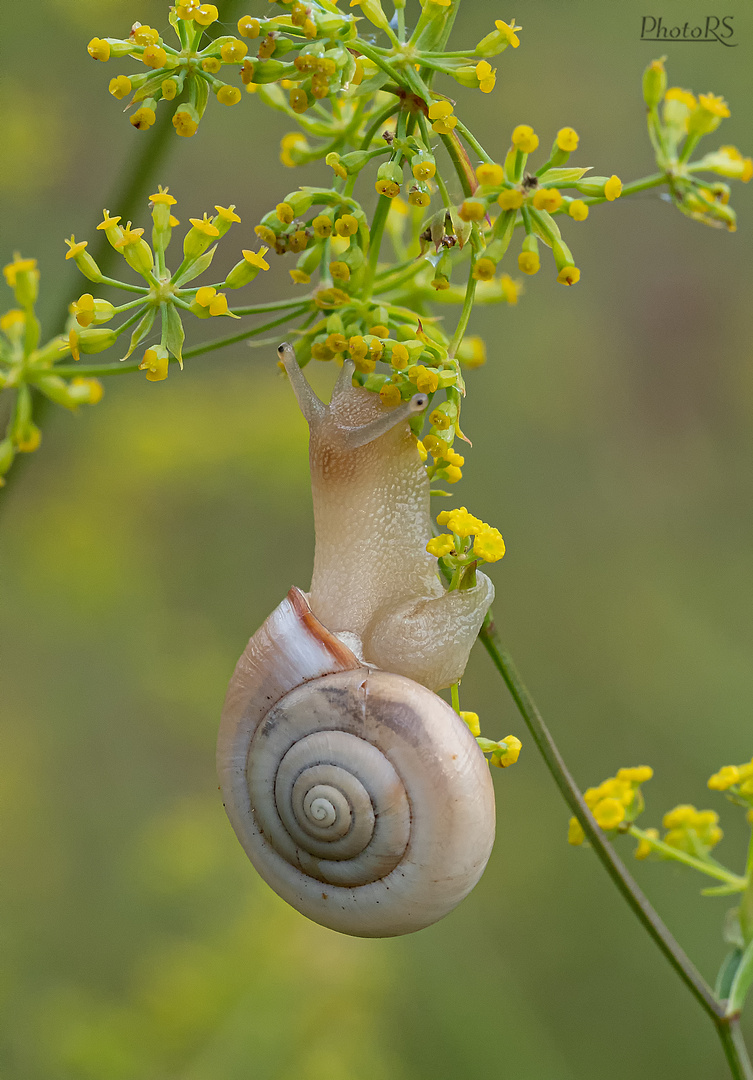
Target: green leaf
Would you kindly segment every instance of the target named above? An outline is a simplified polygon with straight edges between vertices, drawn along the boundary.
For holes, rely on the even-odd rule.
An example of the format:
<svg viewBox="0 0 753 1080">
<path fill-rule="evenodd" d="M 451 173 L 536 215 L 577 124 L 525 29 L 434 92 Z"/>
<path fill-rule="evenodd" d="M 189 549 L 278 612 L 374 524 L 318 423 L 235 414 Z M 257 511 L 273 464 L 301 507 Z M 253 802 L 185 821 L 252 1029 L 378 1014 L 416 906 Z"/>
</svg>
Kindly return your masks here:
<svg viewBox="0 0 753 1080">
<path fill-rule="evenodd" d="M 208 83 L 202 78 L 195 76 L 193 82 L 195 89 L 195 100 L 193 103 L 200 118 L 202 117 L 206 107 L 208 98 Z"/>
<path fill-rule="evenodd" d="M 162 343 L 177 360 L 182 369 L 183 365 L 182 356 L 182 348 L 185 335 L 181 320 L 176 309 L 173 304 L 161 304 L 162 311 L 163 329 Z"/>
<path fill-rule="evenodd" d="M 725 1015 L 730 1016 L 739 1013 L 742 1009 L 747 994 L 753 981 L 753 938 L 747 945 L 735 972 L 730 989 Z"/>
<path fill-rule="evenodd" d="M 542 175 L 540 179 L 548 184 L 550 182 L 564 185 L 575 182 L 583 177 L 593 167 L 585 167 L 583 168 L 553 168 L 548 170 Z"/>
<path fill-rule="evenodd" d="M 215 245 L 193 262 L 189 264 L 183 272 L 174 279 L 173 283 L 176 287 L 184 285 L 198 277 L 208 269 L 212 262 L 215 253 L 217 249 L 217 243 Z"/>
<path fill-rule="evenodd" d="M 716 997 L 721 1000 L 728 998 L 732 984 L 743 954 L 741 949 L 735 948 L 727 954 L 720 968 L 716 979 L 714 992 Z"/>
<path fill-rule="evenodd" d="M 390 79 L 390 75 L 380 69 L 376 74 L 353 89 L 348 92 L 350 97 L 358 97 L 372 95 L 376 94 L 386 82 Z"/>
<path fill-rule="evenodd" d="M 121 358 L 121 361 L 128 359 L 139 344 L 149 333 L 153 325 L 156 314 L 156 306 L 150 305 L 143 317 L 139 322 L 132 333 L 128 350 L 124 357 Z"/>
</svg>

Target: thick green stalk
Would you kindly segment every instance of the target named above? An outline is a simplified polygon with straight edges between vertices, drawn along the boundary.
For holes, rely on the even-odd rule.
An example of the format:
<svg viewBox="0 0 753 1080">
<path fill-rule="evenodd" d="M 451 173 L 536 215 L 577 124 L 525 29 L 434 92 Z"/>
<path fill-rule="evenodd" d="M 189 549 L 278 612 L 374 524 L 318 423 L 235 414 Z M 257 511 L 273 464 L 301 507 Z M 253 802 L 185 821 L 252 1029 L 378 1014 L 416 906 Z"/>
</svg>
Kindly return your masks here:
<svg viewBox="0 0 753 1080">
<path fill-rule="evenodd" d="M 721 1042 L 733 1080 L 753 1080 L 753 1068 L 739 1028 L 739 1016 L 725 1016 L 725 1005 L 716 999 L 711 989 L 677 942 L 630 874 L 595 821 L 564 761 L 533 699 L 518 674 L 511 657 L 505 652 L 495 628 L 492 613 L 488 612 L 479 637 L 506 684 L 530 733 L 565 801 L 583 829 L 595 853 L 621 894 L 678 975 L 713 1022 Z"/>
</svg>

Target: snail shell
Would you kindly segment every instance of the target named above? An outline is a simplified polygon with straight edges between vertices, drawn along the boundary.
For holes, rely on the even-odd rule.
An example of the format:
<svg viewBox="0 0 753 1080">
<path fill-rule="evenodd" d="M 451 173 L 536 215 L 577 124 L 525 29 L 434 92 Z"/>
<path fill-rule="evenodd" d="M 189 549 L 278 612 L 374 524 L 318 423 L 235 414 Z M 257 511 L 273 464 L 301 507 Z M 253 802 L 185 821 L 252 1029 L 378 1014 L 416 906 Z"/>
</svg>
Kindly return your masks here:
<svg viewBox="0 0 753 1080">
<path fill-rule="evenodd" d="M 281 897 L 310 919 L 339 932 L 366 937 L 401 935 L 429 926 L 453 909 L 477 883 L 489 858 L 494 838 L 494 797 L 488 766 L 471 733 L 452 708 L 429 689 L 404 676 L 371 668 L 313 616 L 304 593 L 294 587 L 248 643 L 231 680 L 223 711 L 218 742 L 218 772 L 229 819 L 253 866 Z"/>
</svg>

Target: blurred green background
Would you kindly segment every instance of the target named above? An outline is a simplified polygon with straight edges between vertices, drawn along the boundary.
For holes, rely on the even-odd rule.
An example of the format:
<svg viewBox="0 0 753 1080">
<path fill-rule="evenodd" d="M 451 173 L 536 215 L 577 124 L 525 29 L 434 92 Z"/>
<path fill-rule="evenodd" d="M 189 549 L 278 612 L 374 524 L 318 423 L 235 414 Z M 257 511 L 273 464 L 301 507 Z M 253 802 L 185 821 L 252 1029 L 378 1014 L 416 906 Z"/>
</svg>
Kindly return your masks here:
<svg viewBox="0 0 753 1080">
<path fill-rule="evenodd" d="M 463 707 L 477 709 L 489 737 L 518 733 L 525 747 L 518 766 L 497 774 L 498 840 L 486 875 L 469 899 L 439 925 L 404 939 L 351 940 L 310 924 L 271 893 L 248 864 L 224 817 L 214 772 L 214 737 L 227 680 L 248 637 L 293 583 L 308 586 L 313 546 L 304 425 L 272 353 L 239 347 L 192 361 L 158 385 L 134 376 L 107 381 L 105 402 L 74 417 L 56 409 L 47 416 L 42 445 L 0 503 L 0 1075 L 9 1080 L 431 1080 L 469 1076 L 524 1080 L 627 1080 L 638 1074 L 670 1080 L 709 1080 L 727 1075 L 712 1027 L 645 936 L 588 850 L 567 848 L 566 811 L 486 655 L 475 649 L 463 686 Z M 509 551 L 495 570 L 497 622 L 581 785 L 596 783 L 622 765 L 653 764 L 646 824 L 680 800 L 725 810 L 704 781 L 720 764 L 750 757 L 753 695 L 751 588 L 753 373 L 751 283 L 752 191 L 733 186 L 740 230 L 733 235 L 689 221 L 654 192 L 593 210 L 587 223 L 565 228 L 583 275 L 575 290 L 558 287 L 548 262 L 515 308 L 479 310 L 471 326 L 491 342 L 487 367 L 471 375 L 464 427 L 475 443 L 456 499 L 501 528 Z M 92 36 L 126 36 L 134 19 L 166 29 L 166 5 L 156 0 L 10 0 L 3 6 L 0 181 L 3 262 L 17 249 L 41 263 L 44 330 L 56 333 L 61 304 L 88 288 L 63 260 L 63 236 L 89 237 L 140 143 L 106 86 L 129 62 L 91 62 L 84 47 Z M 641 70 L 666 51 L 670 83 L 728 97 L 733 115 L 707 144 L 734 143 L 751 153 L 753 22 L 750 6 L 731 0 L 737 46 L 641 43 L 641 17 L 653 13 L 672 23 L 705 18 L 711 5 L 664 0 L 663 6 L 520 0 L 521 47 L 498 58 L 498 86 L 491 98 L 454 89 L 483 143 L 502 157 L 513 125 L 530 122 L 547 143 L 564 124 L 581 133 L 578 162 L 629 180 L 653 172 L 640 91 Z M 292 126 L 248 97 L 235 111 L 210 106 L 195 140 L 172 138 L 159 178 L 177 197 L 181 220 L 233 201 L 244 221 L 223 245 L 230 261 L 263 213 L 297 183 L 328 180 L 324 166 L 294 173 L 277 164 L 278 139 Z M 729 900 L 700 898 L 692 872 L 656 863 L 634 867 L 654 903 L 710 980 L 725 953 L 720 929 Z M 473 43 L 510 10 L 465 0 L 453 40 Z M 746 829 L 730 807 L 719 857 L 740 868 Z M 288 288 L 281 260 L 248 291 L 250 303 Z M 311 374 L 322 391 L 333 375 L 322 366 Z M 239 14 L 266 11 L 264 0 L 252 0 Z"/>
</svg>

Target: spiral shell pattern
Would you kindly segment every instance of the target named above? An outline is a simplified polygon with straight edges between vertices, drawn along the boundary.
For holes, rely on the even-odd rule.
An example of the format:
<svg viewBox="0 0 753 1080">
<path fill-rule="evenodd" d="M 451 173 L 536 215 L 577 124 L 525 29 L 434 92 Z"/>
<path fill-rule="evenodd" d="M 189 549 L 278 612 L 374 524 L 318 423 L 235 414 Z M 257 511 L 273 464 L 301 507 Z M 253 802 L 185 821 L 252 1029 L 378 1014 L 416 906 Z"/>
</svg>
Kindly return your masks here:
<svg viewBox="0 0 753 1080">
<path fill-rule="evenodd" d="M 252 639 L 231 683 L 221 728 L 218 761 L 227 812 L 243 846 L 260 874 L 281 896 L 307 916 L 335 930 L 360 936 L 387 936 L 406 933 L 430 924 L 451 910 L 475 885 L 489 857 L 494 833 L 494 803 L 488 768 L 470 732 L 450 707 L 428 689 L 401 675 L 367 669 L 304 608 L 299 593 L 291 607 L 289 597 Z M 294 645 L 285 655 L 284 680 L 274 685 L 282 665 L 276 649 L 295 627 Z"/>
</svg>

